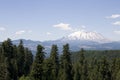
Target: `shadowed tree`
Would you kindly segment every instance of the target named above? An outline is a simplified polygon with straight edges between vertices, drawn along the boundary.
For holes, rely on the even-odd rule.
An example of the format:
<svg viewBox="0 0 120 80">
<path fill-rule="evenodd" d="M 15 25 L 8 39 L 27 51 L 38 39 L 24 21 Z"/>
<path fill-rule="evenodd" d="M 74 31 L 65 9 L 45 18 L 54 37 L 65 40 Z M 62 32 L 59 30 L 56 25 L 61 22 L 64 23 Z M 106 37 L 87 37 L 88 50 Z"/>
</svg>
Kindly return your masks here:
<svg viewBox="0 0 120 80">
<path fill-rule="evenodd" d="M 32 68 L 31 77 L 32 77 L 36 80 L 42 80 L 43 74 L 43 63 L 45 55 L 44 57 L 44 50 L 43 52 L 44 48 L 44 47 L 40 45 L 37 46 L 37 51 L 36 55 Z"/>
<path fill-rule="evenodd" d="M 17 59 L 18 71 L 18 76 L 21 77 L 24 73 L 24 66 L 25 58 L 25 54 L 24 50 L 23 41 L 21 39 L 20 42 L 18 46 L 17 55 L 18 58 Z"/>
<path fill-rule="evenodd" d="M 58 73 L 59 69 L 59 63 L 58 54 L 58 50 L 57 45 L 52 45 L 52 47 L 50 57 L 51 68 L 51 72 L 52 80 L 57 80 Z"/>
<path fill-rule="evenodd" d="M 33 62 L 33 56 L 31 51 L 27 48 L 25 48 L 25 56 L 24 69 L 24 75 L 27 76 L 30 72 L 31 66 Z"/>
<path fill-rule="evenodd" d="M 61 65 L 60 69 L 61 67 L 60 71 L 61 69 L 60 74 L 61 72 L 60 80 L 73 80 L 72 71 L 72 65 L 70 55 L 71 55 L 70 52 L 69 48 L 69 44 L 67 44 L 63 46 L 63 54 L 61 58 Z"/>
</svg>

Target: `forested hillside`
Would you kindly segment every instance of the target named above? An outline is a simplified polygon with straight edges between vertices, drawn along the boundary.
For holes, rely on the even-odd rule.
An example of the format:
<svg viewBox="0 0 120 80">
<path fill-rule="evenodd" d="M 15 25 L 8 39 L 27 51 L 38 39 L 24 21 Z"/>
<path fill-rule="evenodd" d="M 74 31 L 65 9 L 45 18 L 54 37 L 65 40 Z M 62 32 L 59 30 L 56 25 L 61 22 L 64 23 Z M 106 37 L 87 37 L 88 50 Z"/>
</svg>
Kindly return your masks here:
<svg viewBox="0 0 120 80">
<path fill-rule="evenodd" d="M 85 55 L 86 59 L 90 59 L 94 57 L 98 60 L 104 57 L 105 57 L 109 60 L 116 58 L 120 58 L 120 50 L 84 50 L 84 57 Z M 79 53 L 81 52 L 78 51 L 76 52 L 71 52 L 71 58 L 73 62 L 74 62 L 78 61 L 79 57 Z"/>
<path fill-rule="evenodd" d="M 120 50 L 116 50 L 94 51 L 86 51 L 83 49 L 77 52 L 71 52 L 69 48 L 69 44 L 67 44 L 63 45 L 62 55 L 59 55 L 57 45 L 52 44 L 51 49 L 50 55 L 51 56 L 47 57 L 44 55 L 46 54 L 44 46 L 40 45 L 37 46 L 37 50 L 36 55 L 37 56 L 33 57 L 31 50 L 30 50 L 22 45 L 24 44 L 21 40 L 18 46 L 12 44 L 12 41 L 9 39 L 1 43 L 0 48 L 0 80 L 120 80 Z"/>
</svg>

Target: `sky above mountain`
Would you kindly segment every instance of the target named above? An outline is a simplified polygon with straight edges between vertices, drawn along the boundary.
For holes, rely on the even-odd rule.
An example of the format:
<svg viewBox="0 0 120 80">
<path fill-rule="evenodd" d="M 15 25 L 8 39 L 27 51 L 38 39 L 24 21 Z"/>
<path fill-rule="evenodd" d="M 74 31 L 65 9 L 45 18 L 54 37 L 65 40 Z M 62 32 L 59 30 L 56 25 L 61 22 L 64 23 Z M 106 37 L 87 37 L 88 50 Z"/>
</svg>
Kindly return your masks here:
<svg viewBox="0 0 120 80">
<path fill-rule="evenodd" d="M 118 0 L 0 0 L 0 41 L 2 41 L 8 38 L 10 38 L 14 40 L 17 39 L 29 39 L 42 41 L 47 40 L 53 40 L 58 39 L 64 36 L 66 36 L 74 32 L 80 31 L 83 30 L 88 31 L 97 32 L 101 34 L 110 39 L 115 40 L 120 40 L 120 1 Z"/>
</svg>

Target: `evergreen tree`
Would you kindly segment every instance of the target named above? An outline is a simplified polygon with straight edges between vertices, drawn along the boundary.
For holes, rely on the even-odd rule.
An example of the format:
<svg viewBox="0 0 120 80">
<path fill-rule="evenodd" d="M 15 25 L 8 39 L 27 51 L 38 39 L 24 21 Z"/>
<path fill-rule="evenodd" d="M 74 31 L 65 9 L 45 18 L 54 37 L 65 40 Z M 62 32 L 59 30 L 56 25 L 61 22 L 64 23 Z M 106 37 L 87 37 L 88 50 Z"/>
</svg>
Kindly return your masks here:
<svg viewBox="0 0 120 80">
<path fill-rule="evenodd" d="M 112 76 L 111 80 L 115 80 L 118 79 L 119 76 L 117 75 L 120 73 L 119 68 L 120 70 L 120 58 L 114 58 L 111 63 L 111 76 L 112 74 L 111 78 Z"/>
<path fill-rule="evenodd" d="M 74 80 L 80 80 L 80 76 L 79 69 L 79 65 L 78 64 L 80 63 L 76 62 L 74 65 Z"/>
<path fill-rule="evenodd" d="M 3 63 L 0 63 L 0 80 L 11 80 L 10 74 L 9 71 L 9 64 L 7 58 L 5 58 Z"/>
<path fill-rule="evenodd" d="M 13 47 L 13 57 L 11 61 L 13 68 L 13 72 L 12 70 L 13 74 L 13 80 L 17 80 L 18 78 L 18 71 L 17 58 L 17 46 L 15 44 Z"/>
<path fill-rule="evenodd" d="M 23 41 L 21 39 L 20 42 L 18 46 L 17 55 L 18 58 L 17 59 L 18 71 L 18 76 L 21 77 L 24 73 L 24 66 L 25 58 L 25 54 L 24 50 Z"/>
<path fill-rule="evenodd" d="M 94 57 L 90 60 L 90 64 L 87 66 L 89 66 L 88 69 L 88 80 L 98 80 L 98 75 L 95 74 L 98 74 L 98 70 L 97 61 L 95 57 Z"/>
<path fill-rule="evenodd" d="M 9 79 L 14 79 L 14 73 L 15 75 L 14 71 L 14 67 L 12 61 L 13 63 L 13 58 L 14 58 L 13 54 L 14 56 L 13 52 L 14 54 L 13 49 L 13 45 L 11 39 L 8 38 L 7 40 L 2 43 L 2 55 L 5 56 L 5 60 L 6 58 L 5 62 L 7 63 L 7 73 L 9 73 Z"/>
<path fill-rule="evenodd" d="M 24 69 L 24 75 L 27 76 L 30 72 L 31 66 L 33 62 L 33 56 L 31 51 L 27 48 L 25 50 L 25 56 Z"/>
<path fill-rule="evenodd" d="M 79 61 L 79 69 L 80 67 L 79 72 L 80 76 L 80 80 L 87 80 L 88 73 L 87 70 L 87 61 L 85 59 L 84 52 L 85 52 L 83 48 L 82 48 L 80 52 Z"/>
<path fill-rule="evenodd" d="M 84 49 L 82 48 L 80 52 L 79 58 L 79 62 L 81 66 L 84 64 L 85 58 L 84 53 Z"/>
<path fill-rule="evenodd" d="M 52 80 L 56 80 L 58 75 L 59 67 L 59 63 L 58 54 L 58 50 L 57 45 L 52 45 L 52 47 L 50 57 L 50 61 L 52 65 L 51 66 L 51 72 Z"/>
<path fill-rule="evenodd" d="M 4 51 L 3 53 L 3 49 L 0 45 L 0 63 L 3 63 L 5 58 Z"/>
<path fill-rule="evenodd" d="M 69 44 L 67 44 L 63 46 L 63 53 L 61 61 L 61 69 L 59 69 L 63 72 L 62 73 L 60 77 L 61 79 L 59 80 L 73 80 L 72 71 L 72 65 L 71 61 L 69 48 Z"/>
<path fill-rule="evenodd" d="M 52 74 L 52 66 L 50 58 L 48 58 L 44 60 L 43 65 L 43 75 L 42 80 L 53 80 L 54 76 Z"/>
<path fill-rule="evenodd" d="M 109 68 L 109 65 L 105 56 L 104 58 L 102 58 L 100 62 L 100 66 L 99 71 L 101 75 L 100 76 L 102 80 L 111 80 L 111 76 Z"/>
<path fill-rule="evenodd" d="M 7 40 L 2 43 L 2 47 L 3 53 L 5 56 L 6 57 L 8 57 L 9 61 L 12 57 L 13 59 L 13 45 L 11 39 L 8 38 Z"/>
<path fill-rule="evenodd" d="M 63 53 L 60 57 L 60 61 L 58 55 L 58 50 L 57 45 L 52 45 L 52 48 L 50 53 L 50 57 L 46 57 L 45 59 L 44 52 L 44 47 L 40 45 L 37 46 L 37 50 L 36 55 L 34 60 L 33 62 L 33 57 L 32 53 L 29 49 L 24 47 L 23 44 L 22 39 L 20 42 L 18 46 L 12 44 L 12 40 L 8 39 L 7 40 L 1 43 L 0 44 L 0 80 L 119 80 L 120 78 L 120 60 L 119 56 L 120 50 L 115 50 L 97 51 L 84 51 L 84 49 L 80 49 L 82 50 L 76 54 L 73 53 L 74 57 L 73 55 L 71 59 L 71 56 L 68 44 L 64 45 L 63 46 Z M 104 57 L 102 58 L 97 56 L 99 56 L 100 55 L 105 55 L 109 58 Z M 98 57 L 93 57 L 94 55 Z M 93 55 L 93 56 L 90 55 L 94 54 Z M 32 70 L 30 71 L 31 68 Z M 75 59 L 76 57 L 76 61 Z M 32 68 L 31 67 L 32 64 Z"/>
<path fill-rule="evenodd" d="M 44 57 L 44 50 L 43 52 L 44 48 L 44 47 L 40 45 L 37 46 L 37 51 L 35 59 L 33 65 L 31 75 L 35 80 L 42 80 L 43 74 L 43 63 L 44 59 L 45 55 Z"/>
</svg>

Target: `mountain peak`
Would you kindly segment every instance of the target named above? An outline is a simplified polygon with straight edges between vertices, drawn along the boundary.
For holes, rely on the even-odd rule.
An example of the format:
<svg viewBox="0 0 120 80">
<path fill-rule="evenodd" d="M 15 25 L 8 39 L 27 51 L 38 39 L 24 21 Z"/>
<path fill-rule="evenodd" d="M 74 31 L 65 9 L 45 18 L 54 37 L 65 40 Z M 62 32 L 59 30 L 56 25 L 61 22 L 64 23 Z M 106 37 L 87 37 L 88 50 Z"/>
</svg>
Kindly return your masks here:
<svg viewBox="0 0 120 80">
<path fill-rule="evenodd" d="M 109 40 L 107 39 L 100 34 L 96 32 L 92 32 L 82 31 L 77 31 L 75 32 L 74 32 L 67 36 L 62 39 L 65 40 L 84 40 L 95 41 L 100 42 L 105 41 L 105 42 Z"/>
</svg>

